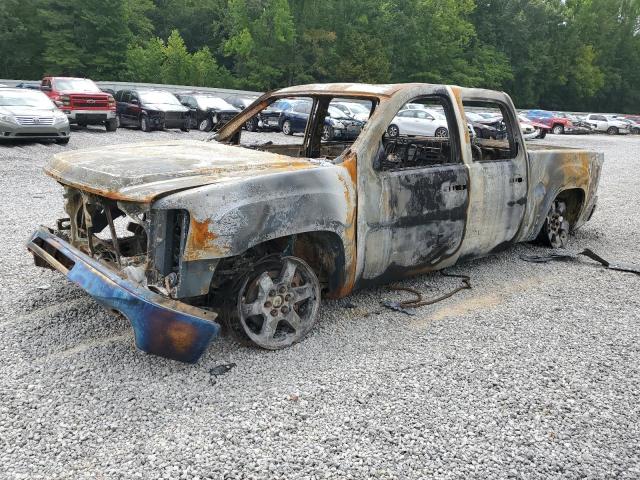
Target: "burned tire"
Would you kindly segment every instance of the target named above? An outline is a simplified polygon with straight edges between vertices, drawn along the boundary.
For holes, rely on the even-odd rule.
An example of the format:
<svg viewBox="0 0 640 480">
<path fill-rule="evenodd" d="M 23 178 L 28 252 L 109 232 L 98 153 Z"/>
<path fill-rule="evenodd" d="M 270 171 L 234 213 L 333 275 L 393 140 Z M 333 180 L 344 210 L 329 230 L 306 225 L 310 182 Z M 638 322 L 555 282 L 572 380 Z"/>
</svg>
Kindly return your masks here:
<svg viewBox="0 0 640 480">
<path fill-rule="evenodd" d="M 619 131 L 618 132 L 618 128 L 611 126 L 613 127 L 609 127 L 606 132 L 609 135 L 617 135 Z"/>
<path fill-rule="evenodd" d="M 399 128 L 395 124 L 391 124 L 387 129 L 387 135 L 392 138 L 397 138 L 400 134 Z"/>
<path fill-rule="evenodd" d="M 142 115 L 140 119 L 140 129 L 145 132 L 150 132 L 152 129 L 148 119 L 146 115 Z"/>
<path fill-rule="evenodd" d="M 538 236 L 538 241 L 547 246 L 554 248 L 565 248 L 569 241 L 569 235 L 571 226 L 565 215 L 567 210 L 566 203 L 560 200 L 555 200 L 552 205 L 548 213 L 541 231 Z"/>
<path fill-rule="evenodd" d="M 556 134 L 564 134 L 565 128 L 564 130 L 564 126 L 559 124 L 555 124 L 557 125 L 554 125 L 551 131 L 551 133 Z"/>
<path fill-rule="evenodd" d="M 251 271 L 238 278 L 229 290 L 228 300 L 222 312 L 224 322 L 232 334 L 242 342 L 272 350 L 285 348 L 303 339 L 315 324 L 320 304 L 320 287 L 317 277 L 309 265 L 297 257 L 273 257 L 261 261 L 254 265 Z"/>
<path fill-rule="evenodd" d="M 286 135 L 293 135 L 293 131 L 291 123 L 289 120 L 285 120 L 282 125 L 282 133 L 284 133 Z"/>
</svg>

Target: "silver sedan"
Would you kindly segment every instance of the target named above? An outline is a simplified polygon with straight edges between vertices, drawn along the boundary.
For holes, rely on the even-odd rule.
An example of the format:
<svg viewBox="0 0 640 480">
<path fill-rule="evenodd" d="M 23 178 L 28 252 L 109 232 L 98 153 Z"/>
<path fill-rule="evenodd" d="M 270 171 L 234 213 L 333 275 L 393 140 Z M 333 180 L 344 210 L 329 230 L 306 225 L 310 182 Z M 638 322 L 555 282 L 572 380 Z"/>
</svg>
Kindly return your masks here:
<svg viewBox="0 0 640 480">
<path fill-rule="evenodd" d="M 11 88 L 0 88 L 0 140 L 19 139 L 25 140 L 30 139 L 38 140 L 43 139 L 52 139 L 61 144 L 68 144 L 70 136 L 70 126 L 67 118 L 45 94 L 39 91 Z"/>
</svg>

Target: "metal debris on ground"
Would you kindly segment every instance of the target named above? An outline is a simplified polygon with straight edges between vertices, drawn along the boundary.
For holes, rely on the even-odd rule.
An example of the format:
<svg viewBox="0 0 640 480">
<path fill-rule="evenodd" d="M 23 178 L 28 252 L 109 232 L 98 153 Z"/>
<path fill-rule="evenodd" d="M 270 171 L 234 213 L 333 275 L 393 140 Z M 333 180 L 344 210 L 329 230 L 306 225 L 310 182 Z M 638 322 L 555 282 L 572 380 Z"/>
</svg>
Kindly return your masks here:
<svg viewBox="0 0 640 480">
<path fill-rule="evenodd" d="M 395 286 L 387 287 L 393 291 L 403 291 L 411 293 L 417 298 L 403 301 L 383 301 L 382 304 L 386 308 L 413 316 L 415 313 L 412 309 L 434 304 L 449 298 L 462 290 L 471 289 L 471 284 L 470 277 L 465 275 L 449 274 L 441 271 L 442 276 L 453 278 L 459 278 L 463 281 L 460 286 L 441 296 L 431 299 L 423 300 L 421 292 L 415 289 L 409 287 Z"/>
<path fill-rule="evenodd" d="M 585 256 L 600 263 L 602 266 L 610 270 L 632 273 L 640 275 L 640 266 L 638 265 L 623 263 L 612 263 L 606 260 L 594 252 L 590 249 L 585 249 L 581 252 L 555 252 L 548 255 L 521 255 L 520 258 L 525 261 L 533 263 L 547 263 L 551 261 L 566 260 L 577 260 L 581 256 Z"/>
<path fill-rule="evenodd" d="M 209 373 L 214 376 L 219 376 L 223 375 L 235 367 L 237 365 L 234 363 L 230 363 L 228 364 L 224 364 L 218 365 L 214 367 L 209 370 Z"/>
</svg>

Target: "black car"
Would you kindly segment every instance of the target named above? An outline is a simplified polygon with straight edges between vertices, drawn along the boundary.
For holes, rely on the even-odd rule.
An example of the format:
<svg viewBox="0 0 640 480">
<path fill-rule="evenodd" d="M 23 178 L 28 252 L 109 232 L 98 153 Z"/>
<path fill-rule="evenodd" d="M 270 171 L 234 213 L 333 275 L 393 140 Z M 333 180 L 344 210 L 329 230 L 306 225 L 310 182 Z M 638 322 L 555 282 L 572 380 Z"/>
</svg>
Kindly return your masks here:
<svg viewBox="0 0 640 480">
<path fill-rule="evenodd" d="M 197 128 L 202 131 L 206 131 L 217 130 L 234 117 L 240 110 L 227 102 L 221 98 L 208 94 L 193 92 L 181 93 L 176 95 L 180 102 L 190 110 L 192 128 Z"/>
<path fill-rule="evenodd" d="M 229 103 L 240 110 L 243 110 L 253 103 L 255 100 L 255 98 L 237 97 L 231 97 L 227 98 L 227 100 L 228 104 Z"/>
<path fill-rule="evenodd" d="M 188 131 L 191 123 L 189 109 L 182 105 L 178 99 L 170 92 L 163 90 L 144 90 L 119 90 L 114 97 L 117 103 L 117 118 L 118 126 L 136 126 L 146 132 L 156 129 L 173 128 L 178 128 L 184 131 Z"/>
</svg>

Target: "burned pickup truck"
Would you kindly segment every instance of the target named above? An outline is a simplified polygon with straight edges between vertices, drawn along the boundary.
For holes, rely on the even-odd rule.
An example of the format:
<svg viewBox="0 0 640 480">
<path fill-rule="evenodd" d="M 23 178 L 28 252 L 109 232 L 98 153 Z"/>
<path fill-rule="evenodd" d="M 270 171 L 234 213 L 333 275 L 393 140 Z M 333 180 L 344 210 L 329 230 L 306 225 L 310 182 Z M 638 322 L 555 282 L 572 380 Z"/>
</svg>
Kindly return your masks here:
<svg viewBox="0 0 640 480">
<path fill-rule="evenodd" d="M 552 247 L 565 247 L 571 232 L 587 222 L 594 212 L 603 156 L 589 151 L 524 144 L 513 103 L 505 93 L 427 84 L 379 85 L 327 84 L 291 87 L 265 94 L 224 126 L 212 141 L 165 141 L 107 147 L 58 154 L 44 170 L 63 186 L 67 218 L 58 219 L 56 228 L 40 227 L 27 243 L 37 265 L 57 269 L 108 308 L 124 314 L 132 325 L 137 346 L 143 351 L 189 362 L 196 361 L 224 324 L 241 339 L 267 349 L 280 349 L 302 339 L 316 322 L 322 297 L 344 297 L 355 290 L 439 269 L 522 242 L 540 240 Z M 288 137 L 278 132 L 256 133 L 242 131 L 245 124 L 278 99 L 309 100 L 312 105 L 304 137 Z M 322 131 L 331 101 L 357 102 L 369 109 L 370 117 L 356 140 L 322 141 Z M 388 126 L 407 103 L 419 104 L 446 117 L 446 134 L 387 135 Z M 466 108 L 493 111 L 504 119 L 507 134 L 502 140 L 470 137 L 465 114 Z"/>
</svg>

